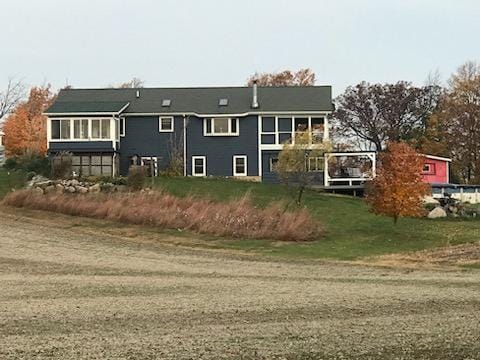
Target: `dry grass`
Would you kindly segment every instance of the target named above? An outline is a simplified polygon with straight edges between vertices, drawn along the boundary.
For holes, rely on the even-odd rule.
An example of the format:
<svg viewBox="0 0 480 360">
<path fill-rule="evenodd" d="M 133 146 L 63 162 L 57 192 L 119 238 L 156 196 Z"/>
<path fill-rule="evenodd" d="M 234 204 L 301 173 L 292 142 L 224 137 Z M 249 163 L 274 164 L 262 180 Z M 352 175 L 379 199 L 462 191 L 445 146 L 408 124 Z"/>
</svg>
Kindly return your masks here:
<svg viewBox="0 0 480 360">
<path fill-rule="evenodd" d="M 313 220 L 309 213 L 304 209 L 286 212 L 280 204 L 274 204 L 262 209 L 253 206 L 247 197 L 227 202 L 220 203 L 193 197 L 181 198 L 159 192 L 145 193 L 83 195 L 63 194 L 53 194 L 41 195 L 28 190 L 21 190 L 8 194 L 2 202 L 6 205 L 16 207 L 50 211 L 71 215 L 113 220 L 127 223 L 154 226 L 161 228 L 189 230 L 197 233 L 218 236 L 255 239 L 268 239 L 288 241 L 307 241 L 317 239 L 324 234 L 323 226 Z"/>
</svg>

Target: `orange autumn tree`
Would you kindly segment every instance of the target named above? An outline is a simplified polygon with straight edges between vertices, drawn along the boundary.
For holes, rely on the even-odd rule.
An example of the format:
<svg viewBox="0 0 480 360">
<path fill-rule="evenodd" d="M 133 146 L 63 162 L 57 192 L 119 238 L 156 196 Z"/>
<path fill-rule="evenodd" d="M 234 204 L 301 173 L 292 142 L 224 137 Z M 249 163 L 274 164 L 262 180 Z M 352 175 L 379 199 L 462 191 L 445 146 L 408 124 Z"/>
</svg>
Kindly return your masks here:
<svg viewBox="0 0 480 360">
<path fill-rule="evenodd" d="M 7 118 L 4 124 L 3 129 L 5 133 L 5 147 L 6 151 L 9 156 L 21 156 L 28 152 L 41 155 L 45 155 L 47 150 L 46 127 L 46 117 L 42 114 L 47 107 L 51 105 L 55 97 L 52 93 L 50 85 L 43 87 L 33 87 L 30 91 L 27 101 L 20 103 Z"/>
<path fill-rule="evenodd" d="M 407 216 L 418 217 L 424 214 L 422 198 L 428 194 L 429 185 L 422 182 L 423 157 L 417 153 L 412 147 L 405 143 L 399 143 L 391 142 L 387 144 L 387 150 L 380 155 L 380 163 L 377 175 L 368 188 L 366 200 L 371 206 L 371 209 L 374 213 L 392 217 L 396 225 L 399 218 Z"/>
</svg>

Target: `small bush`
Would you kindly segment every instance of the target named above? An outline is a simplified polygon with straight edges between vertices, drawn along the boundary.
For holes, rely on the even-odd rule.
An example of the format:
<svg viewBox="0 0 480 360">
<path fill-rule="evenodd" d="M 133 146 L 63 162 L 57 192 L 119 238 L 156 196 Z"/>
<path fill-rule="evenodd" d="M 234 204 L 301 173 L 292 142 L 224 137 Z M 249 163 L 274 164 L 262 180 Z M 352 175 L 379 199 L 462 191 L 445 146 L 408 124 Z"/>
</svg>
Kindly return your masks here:
<svg viewBox="0 0 480 360">
<path fill-rule="evenodd" d="M 4 205 L 57 212 L 71 215 L 113 220 L 125 223 L 155 226 L 160 228 L 183 229 L 198 233 L 225 237 L 259 239 L 269 239 L 289 241 L 306 241 L 318 239 L 324 233 L 322 225 L 314 221 L 306 209 L 298 209 L 287 213 L 280 204 L 273 204 L 261 209 L 252 205 L 248 198 L 239 199 L 220 203 L 192 197 L 181 198 L 157 192 L 151 193 L 105 194 L 86 195 L 53 193 L 44 195 L 27 190 L 21 190 L 8 194 L 3 201 Z"/>
<path fill-rule="evenodd" d="M 20 170 L 27 173 L 32 173 L 42 175 L 47 177 L 50 176 L 50 163 L 48 158 L 42 155 L 37 154 L 32 152 L 29 152 L 22 156 L 13 157 L 6 159 L 4 166 L 5 169 L 10 170 Z"/>
<path fill-rule="evenodd" d="M 63 151 L 53 156 L 51 163 L 51 174 L 52 178 L 57 179 L 68 179 L 72 177 L 72 154 L 69 152 L 63 152 Z"/>
<path fill-rule="evenodd" d="M 135 165 L 132 165 L 129 169 L 129 171 L 127 181 L 127 186 L 133 191 L 137 191 L 141 190 L 144 186 L 146 176 L 144 167 Z"/>
<path fill-rule="evenodd" d="M 127 178 L 121 176 L 117 177 L 101 176 L 96 176 L 93 175 L 89 176 L 83 177 L 79 180 L 91 183 L 110 183 L 114 185 L 127 185 Z"/>
<path fill-rule="evenodd" d="M 10 157 L 6 159 L 4 164 L 3 167 L 7 170 L 14 170 L 19 169 L 18 160 L 17 162 L 17 157 Z"/>
</svg>

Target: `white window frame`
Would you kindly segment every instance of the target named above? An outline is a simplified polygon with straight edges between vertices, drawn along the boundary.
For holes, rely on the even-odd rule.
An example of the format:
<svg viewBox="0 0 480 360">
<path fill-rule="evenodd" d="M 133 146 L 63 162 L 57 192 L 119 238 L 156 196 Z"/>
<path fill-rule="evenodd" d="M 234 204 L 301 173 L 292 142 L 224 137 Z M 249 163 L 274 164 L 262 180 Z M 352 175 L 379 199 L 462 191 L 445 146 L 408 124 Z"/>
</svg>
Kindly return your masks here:
<svg viewBox="0 0 480 360">
<path fill-rule="evenodd" d="M 239 118 L 225 117 L 220 116 L 216 118 L 221 119 L 227 119 L 228 121 L 228 132 L 222 133 L 215 133 L 214 130 L 215 126 L 214 122 L 215 122 L 216 117 L 208 118 L 204 118 L 204 136 L 239 136 Z M 232 122 L 235 121 L 236 125 L 236 131 L 232 133 Z M 210 132 L 207 132 L 207 122 L 210 121 Z"/>
<path fill-rule="evenodd" d="M 295 136 L 296 132 L 295 125 L 296 119 L 301 118 L 308 119 L 308 126 L 307 128 L 309 132 L 312 132 L 312 119 L 317 118 L 323 118 L 323 137 L 322 141 L 324 142 L 329 140 L 328 122 L 328 113 L 321 113 L 323 114 L 313 115 L 308 114 L 302 115 L 295 114 L 271 115 L 264 115 L 260 116 L 259 121 L 259 143 L 260 147 L 264 150 L 281 150 L 283 146 L 280 140 L 280 134 L 290 134 L 291 144 L 295 144 Z M 280 131 L 279 124 L 279 118 L 290 118 L 292 123 L 291 127 L 291 131 Z M 263 118 L 274 118 L 275 131 L 263 131 Z M 262 143 L 262 135 L 275 135 L 275 142 L 272 144 Z M 316 143 L 312 142 L 312 146 Z"/>
<path fill-rule="evenodd" d="M 69 141 L 80 142 L 99 141 L 110 142 L 118 140 L 116 131 L 115 126 L 116 119 L 114 118 L 103 117 L 99 118 L 92 118 L 82 117 L 68 118 L 62 117 L 64 118 L 48 118 L 47 138 L 48 142 L 67 142 Z M 70 125 L 70 137 L 57 139 L 52 138 L 52 121 L 69 121 Z M 74 120 L 88 120 L 88 138 L 84 139 L 78 138 L 74 138 Z M 100 120 L 100 137 L 98 138 L 92 136 L 92 120 Z M 108 138 L 102 138 L 102 121 L 109 121 L 110 127 L 110 133 Z"/>
<path fill-rule="evenodd" d="M 207 162 L 206 156 L 192 156 L 192 176 L 201 177 L 205 177 L 206 175 L 206 166 L 207 168 L 206 160 Z M 203 169 L 202 173 L 197 174 L 195 171 L 195 161 L 197 160 L 202 160 L 203 162 Z"/>
<path fill-rule="evenodd" d="M 248 172 L 247 157 L 246 155 L 236 155 L 234 156 L 233 157 L 233 176 L 248 176 Z M 237 165 L 236 163 L 238 159 L 244 159 L 244 163 L 245 171 L 244 173 L 237 173 L 236 165 Z"/>
<path fill-rule="evenodd" d="M 121 117 L 120 119 L 119 128 L 119 135 L 120 137 L 124 137 L 125 135 L 125 129 L 126 121 L 125 117 Z"/>
<path fill-rule="evenodd" d="M 158 176 L 158 157 L 148 156 L 144 156 L 140 158 L 140 162 L 141 166 L 146 166 L 145 164 L 145 160 L 149 161 L 153 161 L 154 165 L 154 172 L 153 176 L 156 177 Z"/>
<path fill-rule="evenodd" d="M 86 118 L 73 118 L 75 119 L 71 119 L 71 125 L 69 126 L 73 126 L 73 135 L 72 140 L 78 141 L 79 140 L 81 141 L 88 140 L 89 136 L 89 120 Z M 87 138 L 75 137 L 75 121 L 80 121 L 80 135 L 82 132 L 82 122 L 86 120 L 87 122 L 87 130 L 86 128 Z"/>
<path fill-rule="evenodd" d="M 174 130 L 174 117 L 170 116 L 160 116 L 158 122 L 159 120 L 159 132 L 173 132 Z M 166 119 L 170 120 L 171 126 L 172 127 L 168 129 L 164 129 L 162 123 L 162 119 Z"/>
</svg>

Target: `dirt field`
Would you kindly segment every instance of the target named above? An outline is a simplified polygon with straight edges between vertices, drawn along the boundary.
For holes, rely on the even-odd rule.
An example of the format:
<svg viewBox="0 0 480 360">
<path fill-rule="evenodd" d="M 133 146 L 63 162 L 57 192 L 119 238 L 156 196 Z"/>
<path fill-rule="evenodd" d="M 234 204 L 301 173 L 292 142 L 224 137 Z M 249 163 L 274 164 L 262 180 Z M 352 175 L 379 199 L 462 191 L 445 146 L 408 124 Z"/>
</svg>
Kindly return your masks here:
<svg viewBox="0 0 480 360">
<path fill-rule="evenodd" d="M 210 250 L 189 249 L 171 245 L 176 240 L 166 234 L 163 241 L 107 234 L 99 227 L 78 226 L 75 219 L 56 215 L 26 217 L 14 212 L 0 212 L 0 359 L 328 359 L 480 359 L 480 271 L 446 268 L 442 270 L 411 270 L 313 262 L 283 262 Z"/>
</svg>

